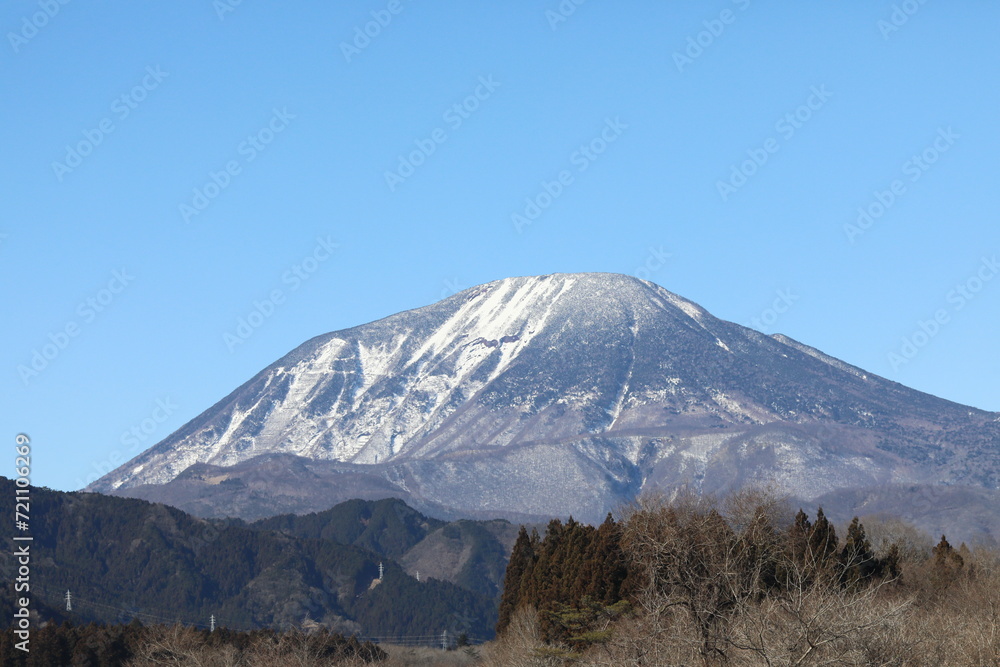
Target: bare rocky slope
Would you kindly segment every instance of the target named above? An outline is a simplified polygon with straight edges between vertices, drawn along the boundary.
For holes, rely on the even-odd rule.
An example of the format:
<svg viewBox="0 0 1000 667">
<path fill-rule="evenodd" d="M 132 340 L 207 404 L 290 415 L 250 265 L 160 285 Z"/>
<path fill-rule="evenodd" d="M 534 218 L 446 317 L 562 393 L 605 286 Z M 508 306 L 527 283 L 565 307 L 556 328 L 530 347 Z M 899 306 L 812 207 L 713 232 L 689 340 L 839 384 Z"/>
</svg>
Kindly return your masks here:
<svg viewBox="0 0 1000 667">
<path fill-rule="evenodd" d="M 569 515 L 592 522 L 645 489 L 672 489 L 682 484 L 721 493 L 752 481 L 773 481 L 802 503 L 827 498 L 847 513 L 878 489 L 881 509 L 893 506 L 931 531 L 938 525 L 911 507 L 910 495 L 945 486 L 994 503 L 1000 482 L 1000 414 L 960 405 L 896 384 L 781 335 L 770 336 L 712 316 L 698 305 L 649 282 L 622 275 L 593 273 L 511 278 L 468 289 L 435 304 L 308 340 L 149 450 L 92 484 L 88 490 L 160 500 L 204 516 L 235 515 L 250 519 L 281 513 L 319 511 L 348 498 L 398 497 L 422 511 L 449 518 L 503 516 L 516 520 Z"/>
</svg>

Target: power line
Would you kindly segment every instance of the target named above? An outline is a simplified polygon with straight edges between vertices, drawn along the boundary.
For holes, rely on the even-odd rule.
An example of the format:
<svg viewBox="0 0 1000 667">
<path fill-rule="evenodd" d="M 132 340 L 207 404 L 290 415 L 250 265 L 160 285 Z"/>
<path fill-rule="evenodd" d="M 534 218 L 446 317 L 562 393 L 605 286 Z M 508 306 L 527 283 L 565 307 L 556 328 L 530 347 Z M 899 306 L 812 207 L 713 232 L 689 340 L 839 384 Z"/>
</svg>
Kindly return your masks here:
<svg viewBox="0 0 1000 667">
<path fill-rule="evenodd" d="M 209 630 L 212 622 L 207 623 L 200 621 L 194 620 L 181 614 L 165 610 L 146 607 L 140 609 L 124 607 L 87 598 L 82 598 L 78 595 L 72 595 L 73 602 L 87 606 L 116 612 L 136 618 L 145 619 L 168 624 L 179 623 Z M 240 630 L 250 630 L 257 629 L 252 626 L 247 626 L 231 619 L 219 619 L 225 626 Z M 36 584 L 32 586 L 32 590 L 41 590 L 51 594 L 58 594 L 54 589 L 42 586 Z M 67 611 L 74 611 L 68 607 Z"/>
<path fill-rule="evenodd" d="M 67 590 L 64 596 L 67 611 L 76 612 L 72 607 L 72 603 L 117 612 L 136 618 L 144 619 L 165 624 L 181 623 L 190 626 L 213 631 L 218 624 L 235 630 L 250 631 L 260 628 L 245 625 L 235 621 L 217 618 L 216 614 L 211 614 L 208 623 L 185 618 L 180 614 L 164 610 L 152 608 L 136 609 L 100 602 L 74 594 Z M 389 636 L 355 636 L 358 641 L 366 641 L 378 644 L 392 644 L 402 646 L 440 646 L 443 640 L 451 639 L 453 644 L 455 640 L 446 629 L 440 634 Z M 465 635 L 468 643 L 476 645 L 489 641 L 484 638 Z M 59 596 L 59 592 L 51 588 L 34 584 L 32 590 L 39 590 Z"/>
</svg>

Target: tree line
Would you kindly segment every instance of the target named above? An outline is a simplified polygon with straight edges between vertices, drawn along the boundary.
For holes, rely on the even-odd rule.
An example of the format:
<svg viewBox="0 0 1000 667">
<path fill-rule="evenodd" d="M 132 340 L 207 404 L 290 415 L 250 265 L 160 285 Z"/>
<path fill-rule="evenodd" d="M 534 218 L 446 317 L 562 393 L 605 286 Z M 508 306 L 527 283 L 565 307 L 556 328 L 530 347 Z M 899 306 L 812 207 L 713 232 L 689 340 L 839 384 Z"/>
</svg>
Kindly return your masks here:
<svg viewBox="0 0 1000 667">
<path fill-rule="evenodd" d="M 918 532 L 897 522 L 877 521 L 877 541 L 856 516 L 841 537 L 821 508 L 811 517 L 801 509 L 792 516 L 783 500 L 770 491 L 748 490 L 719 501 L 683 492 L 676 498 L 644 497 L 596 528 L 573 521 L 550 521 L 544 536 L 521 528 L 506 574 L 497 625 L 498 641 L 485 652 L 486 664 L 512 664 L 530 658 L 525 664 L 825 664 L 1000 664 L 1000 569 L 992 552 L 952 546 L 944 535 L 933 548 L 913 536 Z"/>
<path fill-rule="evenodd" d="M 160 625 L 146 626 L 136 622 L 125 625 L 91 624 L 80 626 L 65 622 L 61 624 L 49 623 L 33 632 L 30 652 L 19 651 L 14 645 L 17 640 L 12 627 L 0 632 L 0 666 L 5 667 L 50 667 L 54 665 L 89 665 L 96 667 L 134 666 L 155 664 L 238 665 L 273 664 L 319 665 L 367 663 L 386 660 L 387 654 L 376 645 L 322 630 L 308 634 L 297 630 L 279 631 L 272 630 L 236 631 L 220 628 L 213 632 L 179 625 L 169 626 Z"/>
</svg>

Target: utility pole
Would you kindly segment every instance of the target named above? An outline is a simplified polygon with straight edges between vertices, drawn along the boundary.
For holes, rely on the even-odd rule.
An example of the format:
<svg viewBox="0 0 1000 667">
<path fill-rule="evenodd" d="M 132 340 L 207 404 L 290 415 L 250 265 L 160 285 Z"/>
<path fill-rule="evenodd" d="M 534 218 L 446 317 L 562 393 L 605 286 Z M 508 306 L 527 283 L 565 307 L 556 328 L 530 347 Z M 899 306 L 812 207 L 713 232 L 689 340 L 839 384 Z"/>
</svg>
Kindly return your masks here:
<svg viewBox="0 0 1000 667">
<path fill-rule="evenodd" d="M 448 643 L 447 630 L 442 631 L 442 649 L 446 651 L 448 647 Z"/>
<path fill-rule="evenodd" d="M 379 580 L 380 582 L 383 578 L 384 571 L 383 564 L 380 560 L 379 567 Z"/>
<path fill-rule="evenodd" d="M 65 597 L 66 603 L 66 611 L 72 611 L 71 592 L 67 589 Z"/>
<path fill-rule="evenodd" d="M 420 575 L 419 570 L 415 572 L 416 576 L 416 580 L 419 584 L 420 580 Z"/>
<path fill-rule="evenodd" d="M 214 632 L 215 626 L 215 621 L 214 614 L 210 616 L 210 632 Z"/>
</svg>

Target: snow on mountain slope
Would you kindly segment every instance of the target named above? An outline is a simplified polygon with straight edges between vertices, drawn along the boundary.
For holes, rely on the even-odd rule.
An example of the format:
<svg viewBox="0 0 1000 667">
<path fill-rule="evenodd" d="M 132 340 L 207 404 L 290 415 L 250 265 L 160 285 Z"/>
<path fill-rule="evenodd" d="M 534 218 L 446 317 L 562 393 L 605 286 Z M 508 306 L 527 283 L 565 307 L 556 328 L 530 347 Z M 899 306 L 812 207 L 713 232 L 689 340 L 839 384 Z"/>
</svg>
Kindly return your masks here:
<svg viewBox="0 0 1000 667">
<path fill-rule="evenodd" d="M 722 489 L 764 476 L 808 497 L 844 488 L 886 483 L 960 483 L 995 489 L 1000 481 L 997 415 L 954 404 L 898 385 L 782 336 L 769 336 L 716 318 L 696 304 L 651 283 L 618 274 L 557 274 L 502 280 L 471 288 L 438 303 L 308 340 L 151 449 L 91 485 L 90 489 L 104 492 L 168 484 L 195 463 L 227 468 L 273 454 L 341 464 L 430 503 L 471 511 L 499 508 L 531 514 L 552 503 L 573 513 L 573 502 L 596 514 L 645 487 L 691 483 L 707 489 Z"/>
</svg>

